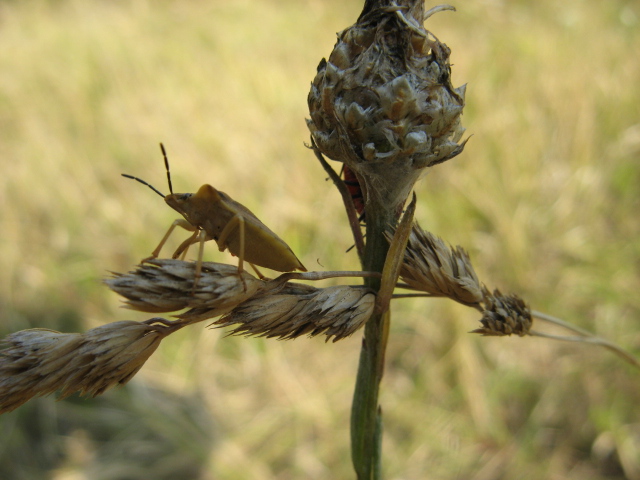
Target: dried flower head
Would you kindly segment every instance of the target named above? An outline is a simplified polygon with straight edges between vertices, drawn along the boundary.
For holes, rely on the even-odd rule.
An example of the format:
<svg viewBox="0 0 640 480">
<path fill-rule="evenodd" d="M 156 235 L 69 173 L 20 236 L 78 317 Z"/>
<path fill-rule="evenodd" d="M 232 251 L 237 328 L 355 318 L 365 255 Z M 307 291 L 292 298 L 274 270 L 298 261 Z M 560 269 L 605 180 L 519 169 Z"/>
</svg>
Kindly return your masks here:
<svg viewBox="0 0 640 480">
<path fill-rule="evenodd" d="M 532 317 L 530 308 L 521 298 L 514 294 L 510 295 L 503 295 L 497 288 L 492 294 L 484 288 L 484 307 L 483 316 L 481 320 L 482 328 L 475 329 L 471 333 L 478 333 L 487 336 L 505 336 L 516 334 L 520 336 L 524 336 L 529 334 L 532 326 Z"/>
<path fill-rule="evenodd" d="M 343 162 L 354 171 L 365 194 L 378 196 L 378 202 L 394 210 L 405 200 L 422 169 L 445 161 L 461 153 L 465 143 L 459 143 L 464 131 L 460 119 L 464 105 L 465 86 L 454 88 L 451 82 L 450 49 L 424 28 L 423 22 L 435 12 L 454 9 L 448 6 L 437 7 L 425 13 L 422 0 L 368 0 L 356 24 L 339 33 L 337 42 L 328 59 L 320 62 L 308 98 L 311 119 L 307 121 L 313 139 L 322 153 L 334 160 Z"/>
<path fill-rule="evenodd" d="M 9 335 L 1 343 L 3 348 L 0 352 L 0 413 L 9 412 L 34 397 L 51 394 L 59 390 L 61 399 L 77 392 L 83 395 L 95 396 L 116 385 L 128 382 L 138 371 L 154 351 L 164 337 L 176 329 L 170 326 L 129 321 L 119 321 L 95 328 L 83 334 L 73 333 L 67 334 L 45 329 L 33 329 L 20 331 Z"/>
<path fill-rule="evenodd" d="M 418 224 L 414 223 L 405 254 L 404 261 L 401 271 L 401 279 L 416 290 L 423 291 L 435 296 L 447 297 L 466 305 L 478 305 L 483 299 L 482 288 L 468 255 L 460 245 L 454 248 L 449 246 L 440 238 L 426 231 L 422 230 Z"/>
<path fill-rule="evenodd" d="M 139 266 L 135 271 L 124 274 L 115 273 L 113 277 L 104 281 L 110 288 L 127 299 L 125 303 L 128 308 L 140 311 L 153 313 L 178 311 L 187 308 L 208 311 L 208 319 L 223 314 L 253 295 L 264 283 L 246 272 L 239 276 L 236 266 L 210 262 L 203 262 L 201 275 L 194 291 L 195 263 L 178 260 L 156 259 Z"/>
<path fill-rule="evenodd" d="M 281 286 L 279 290 L 266 289 L 259 292 L 214 323 L 218 328 L 238 324 L 230 335 L 250 335 L 291 339 L 307 334 L 311 336 L 325 334 L 328 341 L 332 336 L 334 342 L 352 334 L 366 323 L 373 311 L 375 303 L 375 295 L 365 287 L 337 286 L 319 289 L 307 285 L 289 282 Z"/>
</svg>

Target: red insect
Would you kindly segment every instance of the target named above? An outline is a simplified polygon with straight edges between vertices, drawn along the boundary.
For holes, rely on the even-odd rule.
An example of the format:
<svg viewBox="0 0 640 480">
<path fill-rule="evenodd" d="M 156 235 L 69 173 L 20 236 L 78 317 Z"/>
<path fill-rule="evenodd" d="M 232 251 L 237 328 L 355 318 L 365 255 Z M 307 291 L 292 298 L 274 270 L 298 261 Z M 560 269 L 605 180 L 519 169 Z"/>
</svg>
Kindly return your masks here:
<svg viewBox="0 0 640 480">
<path fill-rule="evenodd" d="M 343 165 L 342 173 L 345 185 L 349 191 L 356 210 L 359 215 L 359 220 L 364 221 L 365 214 L 364 210 L 365 206 L 363 193 L 355 173 L 347 165 Z"/>
<path fill-rule="evenodd" d="M 363 224 L 366 224 L 365 211 L 365 200 L 362 189 L 356 175 L 352 169 L 345 165 L 343 165 L 342 172 L 343 180 L 351 196 L 355 208 L 359 216 L 358 220 Z M 402 204 L 398 206 L 397 215 L 400 216 L 403 210 L 403 206 Z"/>
</svg>

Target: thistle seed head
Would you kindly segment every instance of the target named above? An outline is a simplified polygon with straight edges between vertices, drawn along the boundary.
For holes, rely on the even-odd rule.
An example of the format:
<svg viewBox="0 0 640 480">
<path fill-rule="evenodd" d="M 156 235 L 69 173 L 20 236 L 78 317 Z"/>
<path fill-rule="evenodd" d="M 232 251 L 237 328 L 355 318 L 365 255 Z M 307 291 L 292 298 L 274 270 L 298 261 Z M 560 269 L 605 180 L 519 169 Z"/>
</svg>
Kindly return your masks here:
<svg viewBox="0 0 640 480">
<path fill-rule="evenodd" d="M 446 161 L 462 152 L 465 142 L 459 143 L 464 131 L 460 119 L 464 105 L 465 86 L 454 88 L 451 82 L 450 49 L 424 28 L 423 23 L 433 12 L 454 8 L 444 5 L 425 13 L 422 0 L 368 0 L 357 23 L 339 33 L 337 42 L 328 59 L 320 62 L 308 96 L 308 103 L 311 117 L 307 122 L 313 138 L 321 152 L 332 159 L 343 162 L 355 172 L 369 196 L 374 195 L 381 204 L 394 208 L 405 200 L 422 169 Z"/>
</svg>

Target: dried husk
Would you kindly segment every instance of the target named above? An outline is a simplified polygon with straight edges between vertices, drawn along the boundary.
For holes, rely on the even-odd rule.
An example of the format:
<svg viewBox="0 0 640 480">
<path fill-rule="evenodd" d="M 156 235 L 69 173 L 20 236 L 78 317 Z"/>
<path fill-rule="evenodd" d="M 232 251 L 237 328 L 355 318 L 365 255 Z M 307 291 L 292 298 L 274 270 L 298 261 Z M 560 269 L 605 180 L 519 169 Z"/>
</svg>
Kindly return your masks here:
<svg viewBox="0 0 640 480">
<path fill-rule="evenodd" d="M 75 333 L 62 333 L 45 329 L 28 329 L 11 334 L 2 340 L 0 354 L 0 414 L 13 410 L 32 398 L 60 391 L 60 400 L 76 392 L 88 396 L 95 396 L 114 386 L 124 384 L 132 378 L 156 349 L 164 337 L 177 328 L 161 324 L 121 321 L 104 325 L 90 330 L 83 334 Z"/>
<path fill-rule="evenodd" d="M 336 286 L 318 289 L 307 285 L 289 282 L 277 290 L 267 289 L 259 292 L 214 323 L 215 327 L 237 326 L 229 335 L 245 335 L 284 339 L 291 339 L 307 334 L 312 337 L 321 334 L 326 335 L 327 341 L 333 337 L 334 342 L 352 334 L 364 325 L 371 315 L 375 304 L 375 295 L 367 288 L 348 286 Z"/>
<path fill-rule="evenodd" d="M 264 283 L 245 271 L 238 275 L 237 266 L 203 261 L 201 275 L 194 290 L 195 272 L 195 263 L 168 259 L 155 259 L 138 266 L 136 270 L 126 274 L 114 273 L 114 277 L 104 280 L 108 286 L 126 299 L 125 306 L 131 309 L 150 313 L 173 312 L 187 308 L 207 313 L 202 319 L 215 317 L 225 313 L 254 294 Z"/>
<path fill-rule="evenodd" d="M 440 238 L 420 228 L 419 223 L 414 223 L 405 254 L 400 278 L 410 287 L 416 290 L 425 292 L 434 297 L 446 297 L 476 309 L 482 312 L 482 327 L 472 331 L 486 336 L 502 336 L 515 334 L 522 336 L 530 334 L 532 323 L 532 315 L 529 307 L 517 294 L 504 295 L 497 289 L 492 293 L 479 281 L 468 255 L 461 246 L 451 247 Z"/>
<path fill-rule="evenodd" d="M 521 336 L 529 335 L 532 325 L 532 315 L 529 306 L 518 296 L 514 294 L 504 295 L 497 289 L 492 293 L 484 289 L 484 297 L 483 301 L 484 305 L 483 315 L 481 320 L 482 328 L 475 329 L 471 333 L 478 333 L 484 336 L 508 336 L 514 334 Z"/>
<path fill-rule="evenodd" d="M 483 299 L 483 288 L 476 274 L 469 257 L 463 248 L 459 246 L 453 247 L 449 246 L 440 238 L 422 229 L 418 223 L 414 223 L 405 254 L 400 278 L 408 285 L 417 290 L 426 292 L 434 296 L 447 297 L 466 305 L 478 305 Z"/>
<path fill-rule="evenodd" d="M 367 2 L 356 24 L 339 33 L 337 42 L 328 59 L 320 62 L 307 99 L 311 117 L 307 122 L 313 139 L 322 153 L 332 159 L 343 162 L 356 173 L 366 199 L 374 194 L 378 203 L 394 210 L 405 200 L 422 169 L 446 161 L 462 152 L 464 145 L 460 140 L 464 131 L 460 119 L 464 105 L 465 86 L 454 88 L 451 82 L 450 49 L 424 28 L 423 23 L 433 12 L 454 8 L 447 6 L 436 7 L 425 14 L 422 0 L 399 0 L 392 3 L 378 0 Z"/>
</svg>

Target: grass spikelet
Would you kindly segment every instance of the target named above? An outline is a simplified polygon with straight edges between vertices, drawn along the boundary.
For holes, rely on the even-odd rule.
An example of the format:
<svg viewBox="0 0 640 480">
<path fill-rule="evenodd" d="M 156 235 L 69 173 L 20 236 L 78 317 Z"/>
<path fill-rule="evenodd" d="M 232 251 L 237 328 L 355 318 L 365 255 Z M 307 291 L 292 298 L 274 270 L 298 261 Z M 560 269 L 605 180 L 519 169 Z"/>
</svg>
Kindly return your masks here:
<svg viewBox="0 0 640 480">
<path fill-rule="evenodd" d="M 60 390 L 60 400 L 76 392 L 86 396 L 97 396 L 113 386 L 127 383 L 138 371 L 156 349 L 164 337 L 181 326 L 172 325 L 165 321 L 159 324 L 154 319 L 147 322 L 121 321 L 107 324 L 90 330 L 83 334 L 75 333 L 62 333 L 45 329 L 29 329 L 10 334 L 1 343 L 3 348 L 0 352 L 0 414 L 12 411 L 33 397 L 48 395 Z"/>
<path fill-rule="evenodd" d="M 483 299 L 482 288 L 468 255 L 462 247 L 458 246 L 454 248 L 447 245 L 443 240 L 429 232 L 422 230 L 418 223 L 414 223 L 405 254 L 404 262 L 401 272 L 401 279 L 414 289 L 426 292 L 434 296 L 450 298 L 460 303 L 471 306 L 478 305 Z"/>
<path fill-rule="evenodd" d="M 529 335 L 532 325 L 532 315 L 529 306 L 518 296 L 514 294 L 508 295 L 504 295 L 497 289 L 492 293 L 485 289 L 484 292 L 484 306 L 483 315 L 480 321 L 483 326 L 472 331 L 472 333 L 478 333 L 484 336 L 506 336 L 514 334 L 521 336 Z"/>
<path fill-rule="evenodd" d="M 336 286 L 319 289 L 302 284 L 288 283 L 283 285 L 279 291 L 269 289 L 259 292 L 213 324 L 217 327 L 239 325 L 229 334 L 234 335 L 263 336 L 268 338 L 291 339 L 307 334 L 312 337 L 321 334 L 326 335 L 327 341 L 333 337 L 334 342 L 352 334 L 364 325 L 374 311 L 375 295 L 369 290 L 361 287 L 345 286 Z"/>
<path fill-rule="evenodd" d="M 125 274 L 115 273 L 113 277 L 104 281 L 113 291 L 126 298 L 125 304 L 127 308 L 145 312 L 157 313 L 178 311 L 186 308 L 195 309 L 208 315 L 202 318 L 211 318 L 227 312 L 240 303 L 252 296 L 264 283 L 246 272 L 238 275 L 237 266 L 203 261 L 201 275 L 195 290 L 193 289 L 195 277 L 195 263 L 178 260 L 164 259 L 155 259 L 138 266 L 136 270 Z"/>
</svg>

